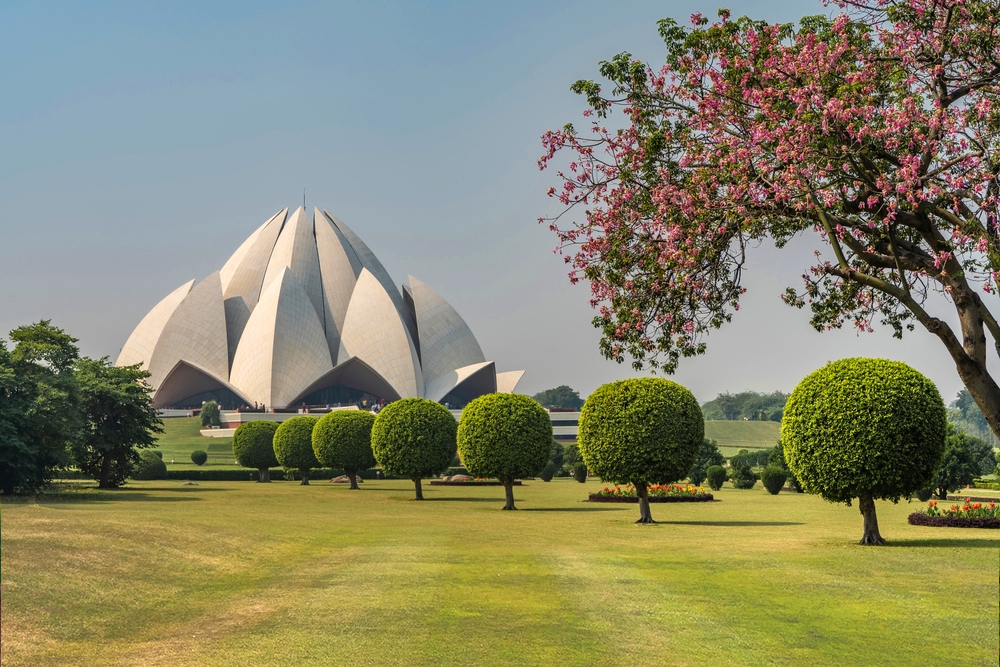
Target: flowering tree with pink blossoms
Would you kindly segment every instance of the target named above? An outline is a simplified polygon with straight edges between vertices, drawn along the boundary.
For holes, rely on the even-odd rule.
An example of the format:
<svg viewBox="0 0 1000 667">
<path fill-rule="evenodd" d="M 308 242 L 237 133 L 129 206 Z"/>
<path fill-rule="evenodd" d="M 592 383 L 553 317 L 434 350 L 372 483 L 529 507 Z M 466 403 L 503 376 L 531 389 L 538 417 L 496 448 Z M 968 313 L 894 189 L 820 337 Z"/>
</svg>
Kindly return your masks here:
<svg viewBox="0 0 1000 667">
<path fill-rule="evenodd" d="M 587 131 L 570 126 L 544 134 L 543 170 L 559 158 L 561 186 L 548 191 L 565 207 L 560 215 L 545 219 L 557 235 L 573 281 L 589 280 L 605 357 L 672 372 L 681 358 L 703 353 L 705 334 L 729 321 L 742 295 L 741 272 L 749 246 L 768 237 L 780 248 L 798 233 L 815 233 L 823 249 L 798 290 L 789 288 L 783 298 L 797 308 L 809 304 L 817 331 L 850 324 L 868 332 L 876 322 L 892 327 L 897 338 L 918 323 L 939 338 L 954 360 L 958 373 L 993 429 L 1000 436 L 1000 387 L 987 369 L 987 357 L 1000 353 L 1000 325 L 993 312 L 1000 273 L 998 202 L 1000 195 L 1000 4 L 995 0 L 862 0 L 832 4 L 830 15 L 804 17 L 796 26 L 733 18 L 723 9 L 713 24 L 696 13 L 686 28 L 667 18 L 658 24 L 666 46 L 666 64 L 656 69 L 623 53 L 599 65 L 610 95 L 598 81 L 578 81 L 571 89 L 587 98 Z M 930 311 L 946 301 L 957 316 L 957 329 Z M 927 300 L 935 290 L 946 299 Z"/>
</svg>

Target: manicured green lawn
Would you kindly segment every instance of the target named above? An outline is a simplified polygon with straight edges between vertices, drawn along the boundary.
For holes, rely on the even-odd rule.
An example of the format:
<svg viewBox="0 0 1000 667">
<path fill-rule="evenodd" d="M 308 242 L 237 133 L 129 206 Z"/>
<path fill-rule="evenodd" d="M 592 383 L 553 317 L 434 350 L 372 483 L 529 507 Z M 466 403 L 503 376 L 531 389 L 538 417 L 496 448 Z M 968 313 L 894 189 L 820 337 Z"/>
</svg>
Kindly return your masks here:
<svg viewBox="0 0 1000 667">
<path fill-rule="evenodd" d="M 719 420 L 710 420 L 705 422 L 705 438 L 716 440 L 723 454 L 728 457 L 736 454 L 740 448 L 755 449 L 772 448 L 780 438 L 780 423 L 767 421 Z"/>
<path fill-rule="evenodd" d="M 516 490 L 520 512 L 501 512 L 501 488 L 425 487 L 426 502 L 412 502 L 412 484 L 396 481 L 366 482 L 360 492 L 323 481 L 307 488 L 294 484 L 134 482 L 125 489 L 71 502 L 1 503 L 2 665 L 20 665 L 650 665 L 996 665 L 997 656 L 997 575 L 1000 534 L 985 530 L 917 528 L 904 523 L 915 505 L 879 503 L 880 526 L 891 547 L 857 547 L 862 522 L 856 508 L 837 507 L 812 496 L 722 489 L 716 503 L 652 505 L 659 526 L 635 526 L 636 506 L 580 503 L 600 482 L 530 481 Z"/>
<path fill-rule="evenodd" d="M 231 437 L 207 438 L 200 434 L 201 422 L 199 417 L 189 417 L 185 418 L 168 418 L 163 420 L 164 433 L 159 435 L 155 448 L 163 452 L 163 458 L 169 469 L 196 468 L 190 457 L 192 452 L 199 449 L 208 452 L 209 458 L 205 465 L 214 466 L 239 467 L 233 465 L 234 460 L 232 450 Z"/>
</svg>

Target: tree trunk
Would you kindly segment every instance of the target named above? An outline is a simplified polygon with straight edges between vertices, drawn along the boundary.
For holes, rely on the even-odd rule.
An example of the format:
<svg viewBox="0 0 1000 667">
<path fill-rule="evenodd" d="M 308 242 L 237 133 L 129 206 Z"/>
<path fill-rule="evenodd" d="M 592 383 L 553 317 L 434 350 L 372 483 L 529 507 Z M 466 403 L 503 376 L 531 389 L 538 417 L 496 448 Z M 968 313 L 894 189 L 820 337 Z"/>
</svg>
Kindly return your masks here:
<svg viewBox="0 0 1000 667">
<path fill-rule="evenodd" d="M 109 480 L 110 476 L 111 460 L 110 453 L 105 453 L 102 459 L 101 469 L 99 479 L 99 489 L 105 489 L 110 488 Z"/>
<path fill-rule="evenodd" d="M 643 482 L 635 484 L 636 492 L 639 501 L 640 519 L 635 522 L 641 524 L 655 524 L 656 522 L 652 519 L 648 500 L 647 485 Z"/>
<path fill-rule="evenodd" d="M 885 545 L 886 541 L 881 537 L 879 531 L 874 500 L 869 496 L 859 498 L 859 508 L 864 520 L 864 530 L 863 537 L 859 544 L 866 545 Z"/>
<path fill-rule="evenodd" d="M 6 495 L 14 495 L 14 485 L 13 481 L 5 480 L 2 486 L 2 492 Z"/>
<path fill-rule="evenodd" d="M 947 488 L 943 487 L 937 488 L 937 495 L 939 500 L 947 500 L 947 496 L 948 492 Z"/>
<path fill-rule="evenodd" d="M 259 476 L 258 483 L 270 483 L 271 481 L 268 467 L 258 467 L 259 472 Z"/>
<path fill-rule="evenodd" d="M 310 469 L 306 468 L 300 468 L 299 471 L 302 478 L 301 485 L 309 485 L 309 479 Z"/>
<path fill-rule="evenodd" d="M 412 479 L 415 487 L 415 500 L 424 500 L 422 492 L 421 480 L 418 476 Z"/>
<path fill-rule="evenodd" d="M 349 477 L 350 483 L 350 489 L 359 490 L 359 487 L 357 483 L 357 470 L 345 470 L 345 474 Z"/>
<path fill-rule="evenodd" d="M 513 483 L 514 479 L 505 479 L 501 480 L 505 489 L 506 503 L 502 510 L 515 510 L 517 509 L 514 504 Z"/>
</svg>

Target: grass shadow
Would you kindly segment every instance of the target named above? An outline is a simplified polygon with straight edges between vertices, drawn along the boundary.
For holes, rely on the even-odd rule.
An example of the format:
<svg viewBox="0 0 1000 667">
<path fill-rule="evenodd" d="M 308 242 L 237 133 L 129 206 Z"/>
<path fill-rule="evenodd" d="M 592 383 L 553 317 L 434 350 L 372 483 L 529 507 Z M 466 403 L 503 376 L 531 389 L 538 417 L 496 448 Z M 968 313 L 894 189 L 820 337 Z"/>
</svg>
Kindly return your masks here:
<svg viewBox="0 0 1000 667">
<path fill-rule="evenodd" d="M 201 500 L 200 498 L 179 496 L 157 497 L 144 492 L 101 491 L 93 493 L 47 494 L 32 496 L 20 496 L 6 497 L 1 501 L 5 504 L 18 505 L 37 505 L 70 504 L 93 502 L 108 502 L 121 501 L 144 502 L 184 502 Z"/>
<path fill-rule="evenodd" d="M 424 501 L 431 502 L 447 501 L 458 502 L 490 502 L 504 504 L 504 499 L 502 496 L 485 498 L 481 497 L 455 497 L 425 497 Z"/>
<path fill-rule="evenodd" d="M 958 538 L 954 539 L 944 538 L 909 539 L 902 539 L 894 540 L 888 537 L 886 546 L 893 547 L 943 548 L 957 548 L 955 547 L 1000 549 L 1000 539 L 990 539 Z"/>
<path fill-rule="evenodd" d="M 660 524 L 679 525 L 714 526 L 727 527 L 748 527 L 771 526 L 790 526 L 805 525 L 804 522 L 770 521 L 663 521 L 659 520 L 656 522 Z"/>
</svg>

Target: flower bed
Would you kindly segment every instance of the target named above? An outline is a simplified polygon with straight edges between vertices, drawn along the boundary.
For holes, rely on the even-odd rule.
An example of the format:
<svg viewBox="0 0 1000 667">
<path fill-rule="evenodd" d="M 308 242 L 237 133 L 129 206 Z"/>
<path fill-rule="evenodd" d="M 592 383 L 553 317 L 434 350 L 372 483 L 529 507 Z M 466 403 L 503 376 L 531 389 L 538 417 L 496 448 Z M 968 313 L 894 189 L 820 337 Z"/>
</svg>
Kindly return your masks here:
<svg viewBox="0 0 1000 667">
<path fill-rule="evenodd" d="M 699 502 L 714 501 L 714 496 L 710 493 L 706 493 L 702 487 L 696 487 L 692 485 L 683 486 L 670 484 L 671 485 L 652 485 L 647 488 L 648 501 L 652 503 L 675 502 Z M 625 487 L 616 486 L 612 488 L 606 487 L 600 491 L 589 495 L 589 502 L 608 502 L 639 503 L 633 486 L 629 485 Z"/>
<path fill-rule="evenodd" d="M 995 502 L 984 503 L 980 502 L 973 502 L 971 498 L 966 498 L 962 505 L 952 505 L 946 509 L 939 508 L 936 500 L 930 500 L 924 511 L 912 513 L 908 518 L 908 524 L 917 525 L 947 527 L 980 528 L 1000 528 L 1000 506 Z"/>
</svg>

